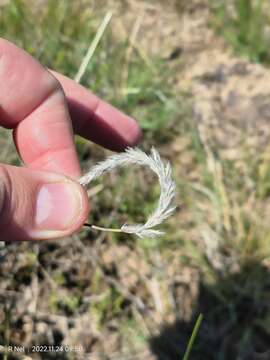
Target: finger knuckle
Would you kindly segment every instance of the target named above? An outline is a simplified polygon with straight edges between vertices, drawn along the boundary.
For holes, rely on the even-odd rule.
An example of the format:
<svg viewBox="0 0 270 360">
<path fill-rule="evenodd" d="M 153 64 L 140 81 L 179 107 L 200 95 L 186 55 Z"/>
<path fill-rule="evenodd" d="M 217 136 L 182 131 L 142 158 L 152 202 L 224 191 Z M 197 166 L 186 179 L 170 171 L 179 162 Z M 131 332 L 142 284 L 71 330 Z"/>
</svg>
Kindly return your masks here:
<svg viewBox="0 0 270 360">
<path fill-rule="evenodd" d="M 47 80 L 51 93 L 58 92 L 63 92 L 63 91 L 62 87 L 60 83 L 53 74 L 51 74 L 47 69 L 47 75 L 46 73 L 47 79 Z"/>
<path fill-rule="evenodd" d="M 11 212 L 12 194 L 12 184 L 10 175 L 8 170 L 6 166 L 0 165 L 0 226 L 6 225 L 9 221 L 10 220 L 12 211 Z"/>
</svg>

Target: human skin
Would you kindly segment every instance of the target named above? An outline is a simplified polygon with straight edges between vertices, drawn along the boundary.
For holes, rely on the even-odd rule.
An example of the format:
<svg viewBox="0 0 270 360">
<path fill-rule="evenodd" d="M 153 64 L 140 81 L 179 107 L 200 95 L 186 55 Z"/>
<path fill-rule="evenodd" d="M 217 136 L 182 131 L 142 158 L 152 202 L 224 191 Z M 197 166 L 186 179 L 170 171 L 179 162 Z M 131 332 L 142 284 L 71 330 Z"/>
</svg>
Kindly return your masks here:
<svg viewBox="0 0 270 360">
<path fill-rule="evenodd" d="M 133 146 L 137 144 L 141 135 L 140 129 L 134 120 L 100 99 L 90 92 L 67 77 L 45 68 L 37 61 L 24 51 L 6 40 L 0 38 L 0 126 L 11 129 L 17 150 L 25 166 L 17 167 L 4 164 L 0 164 L 0 232 L 2 241 L 33 240 L 57 238 L 70 235 L 79 229 L 85 221 L 89 213 L 89 201 L 85 191 L 76 180 L 81 176 L 80 164 L 78 160 L 74 143 L 74 132 L 105 147 L 115 151 L 122 151 L 128 146 Z"/>
</svg>

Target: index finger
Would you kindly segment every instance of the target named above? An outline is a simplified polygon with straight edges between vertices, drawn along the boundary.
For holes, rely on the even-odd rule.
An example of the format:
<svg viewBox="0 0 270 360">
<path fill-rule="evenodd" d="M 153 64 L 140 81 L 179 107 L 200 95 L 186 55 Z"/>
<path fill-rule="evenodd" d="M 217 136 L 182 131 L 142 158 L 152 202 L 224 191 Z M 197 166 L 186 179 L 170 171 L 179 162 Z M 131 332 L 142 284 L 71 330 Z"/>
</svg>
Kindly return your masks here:
<svg viewBox="0 0 270 360">
<path fill-rule="evenodd" d="M 141 137 L 141 131 L 136 121 L 119 110 L 102 100 L 85 88 L 74 81 L 59 73 L 51 71 L 54 76 L 58 79 L 62 86 L 66 96 L 74 130 L 78 134 L 96 143 L 114 151 L 123 151 L 126 147 L 136 145 L 139 141 Z"/>
</svg>

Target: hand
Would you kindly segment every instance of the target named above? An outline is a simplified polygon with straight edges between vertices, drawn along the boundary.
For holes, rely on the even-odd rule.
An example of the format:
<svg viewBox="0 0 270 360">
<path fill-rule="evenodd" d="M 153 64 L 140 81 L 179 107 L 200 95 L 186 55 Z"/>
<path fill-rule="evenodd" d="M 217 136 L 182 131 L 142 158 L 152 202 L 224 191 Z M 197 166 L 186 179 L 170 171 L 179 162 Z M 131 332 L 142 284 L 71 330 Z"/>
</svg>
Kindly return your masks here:
<svg viewBox="0 0 270 360">
<path fill-rule="evenodd" d="M 121 151 L 126 147 L 135 145 L 140 137 L 140 131 L 135 121 L 101 100 L 81 86 L 69 79 L 55 72 L 50 72 L 28 54 L 4 39 L 0 39 L 0 126 L 13 129 L 13 137 L 18 152 L 26 167 L 18 167 L 0 164 L 0 240 L 6 241 L 40 239 L 47 239 L 66 236 L 80 228 L 87 217 L 89 210 L 88 200 L 85 190 L 75 181 L 81 174 L 79 162 L 76 153 L 73 137 L 73 130 L 80 135 L 112 150 Z"/>
</svg>

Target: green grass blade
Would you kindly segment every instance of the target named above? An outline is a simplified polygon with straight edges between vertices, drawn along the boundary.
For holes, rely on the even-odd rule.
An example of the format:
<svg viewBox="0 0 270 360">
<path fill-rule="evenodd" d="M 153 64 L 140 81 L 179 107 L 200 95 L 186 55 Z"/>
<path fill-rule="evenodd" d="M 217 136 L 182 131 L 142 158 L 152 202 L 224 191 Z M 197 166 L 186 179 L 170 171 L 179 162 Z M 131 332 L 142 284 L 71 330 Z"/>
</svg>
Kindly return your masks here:
<svg viewBox="0 0 270 360">
<path fill-rule="evenodd" d="M 203 317 L 202 313 L 201 315 L 200 313 L 197 319 L 194 327 L 190 338 L 184 355 L 183 360 L 188 360 L 193 346 L 195 340 L 201 324 Z"/>
</svg>

